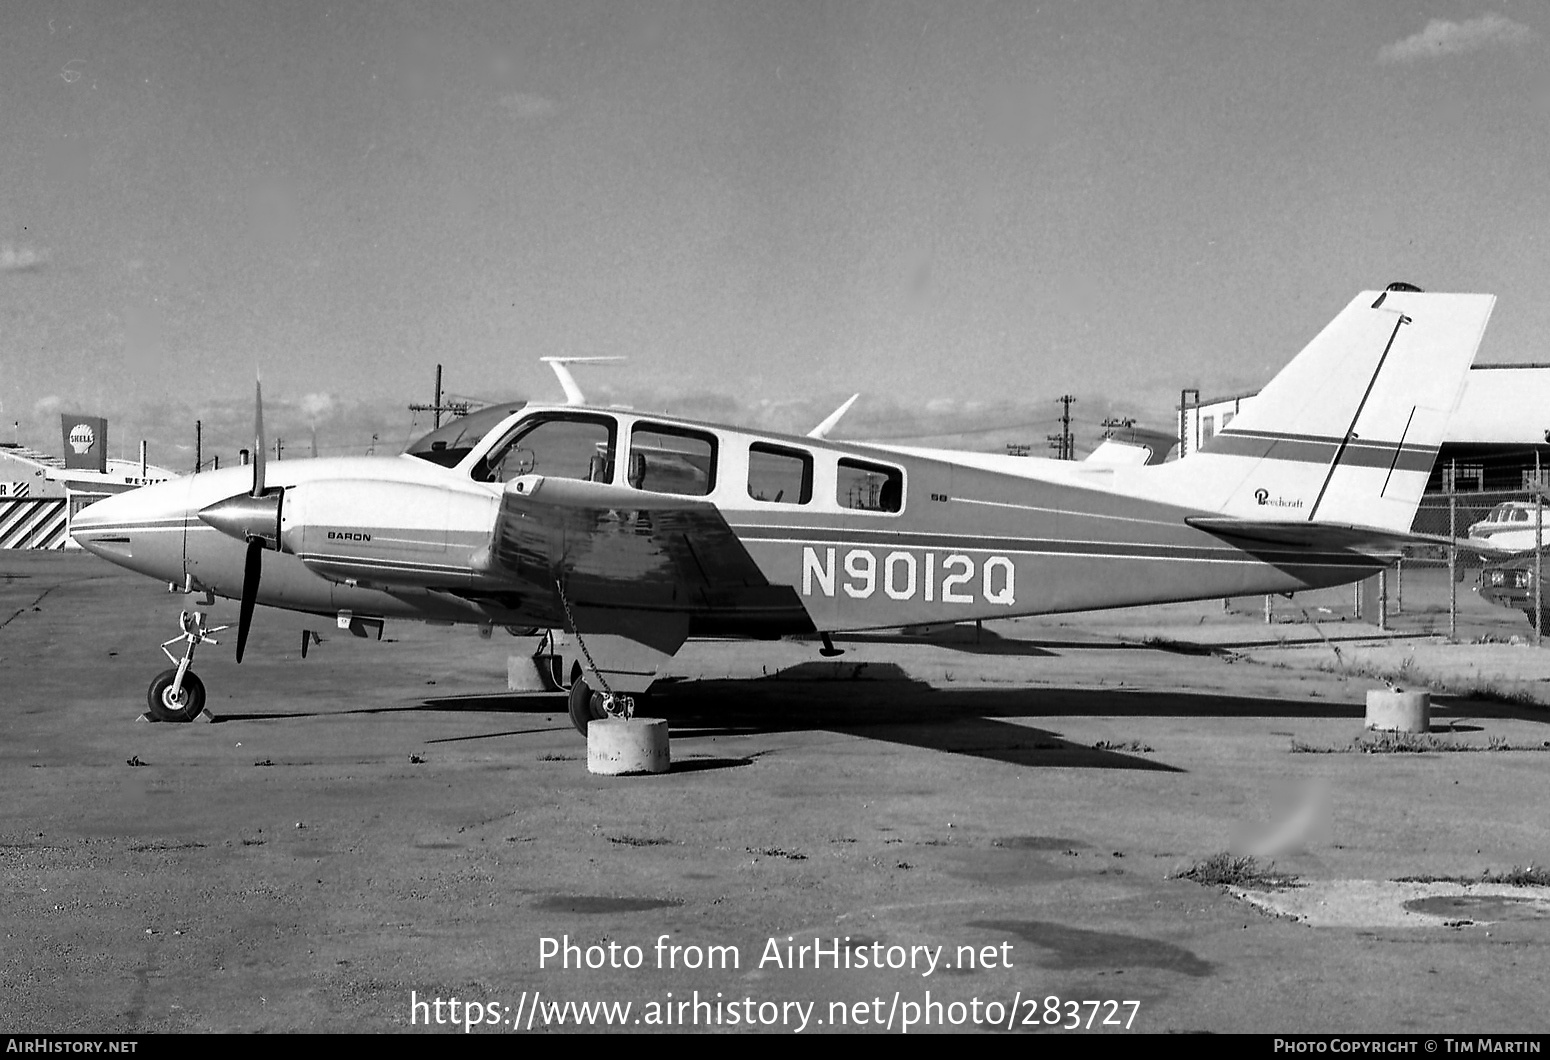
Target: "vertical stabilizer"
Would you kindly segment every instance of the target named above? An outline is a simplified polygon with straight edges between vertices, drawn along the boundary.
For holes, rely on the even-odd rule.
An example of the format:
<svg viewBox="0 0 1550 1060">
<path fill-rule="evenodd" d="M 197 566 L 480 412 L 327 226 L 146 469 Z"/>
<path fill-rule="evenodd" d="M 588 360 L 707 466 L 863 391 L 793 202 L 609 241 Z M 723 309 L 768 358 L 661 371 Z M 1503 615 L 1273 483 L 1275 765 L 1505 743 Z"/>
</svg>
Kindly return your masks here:
<svg viewBox="0 0 1550 1060">
<path fill-rule="evenodd" d="M 1407 533 L 1495 302 L 1494 296 L 1391 290 L 1360 294 L 1222 430 L 1197 453 L 1173 467 L 1196 492 L 1197 503 L 1231 517 L 1261 521 L 1349 524 Z"/>
</svg>

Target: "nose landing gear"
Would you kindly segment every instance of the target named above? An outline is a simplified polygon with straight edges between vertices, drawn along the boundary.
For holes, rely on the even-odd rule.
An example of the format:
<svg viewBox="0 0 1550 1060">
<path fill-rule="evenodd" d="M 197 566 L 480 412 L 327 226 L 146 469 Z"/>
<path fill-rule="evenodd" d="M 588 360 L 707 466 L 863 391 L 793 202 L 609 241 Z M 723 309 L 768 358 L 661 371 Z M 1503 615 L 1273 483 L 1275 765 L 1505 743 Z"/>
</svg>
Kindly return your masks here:
<svg viewBox="0 0 1550 1060">
<path fill-rule="evenodd" d="M 160 648 L 175 667 L 161 672 L 150 684 L 147 697 L 149 713 L 154 720 L 169 722 L 192 722 L 204 711 L 205 689 L 201 680 L 190 669 L 197 645 L 204 643 L 219 643 L 210 635 L 229 627 L 224 625 L 211 628 L 205 626 L 204 612 L 184 610 L 180 616 L 181 634 L 163 643 Z M 181 659 L 168 650 L 169 646 L 181 642 L 186 645 Z"/>
<path fill-rule="evenodd" d="M 174 668 L 162 671 L 151 683 L 147 697 L 149 712 L 154 720 L 168 722 L 192 722 L 204 710 L 205 690 L 201 679 L 190 671 L 185 671 L 180 680 L 178 670 Z"/>
</svg>

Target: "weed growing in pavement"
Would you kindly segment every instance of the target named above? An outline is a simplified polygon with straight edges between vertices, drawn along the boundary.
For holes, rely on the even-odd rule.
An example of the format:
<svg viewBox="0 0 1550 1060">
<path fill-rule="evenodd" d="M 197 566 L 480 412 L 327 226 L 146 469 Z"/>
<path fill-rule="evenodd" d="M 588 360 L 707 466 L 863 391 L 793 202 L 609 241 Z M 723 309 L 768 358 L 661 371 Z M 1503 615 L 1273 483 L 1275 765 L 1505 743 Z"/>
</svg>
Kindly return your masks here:
<svg viewBox="0 0 1550 1060">
<path fill-rule="evenodd" d="M 1531 691 L 1506 686 L 1500 683 L 1507 678 L 1469 677 L 1453 680 L 1437 674 L 1423 671 L 1412 656 L 1396 667 L 1385 666 L 1371 661 L 1338 659 L 1334 662 L 1319 663 L 1318 669 L 1351 677 L 1367 677 L 1385 682 L 1391 687 L 1425 688 L 1441 694 L 1486 702 L 1493 702 L 1516 706 L 1545 707 Z"/>
<path fill-rule="evenodd" d="M 1290 754 L 1327 754 L 1458 753 L 1512 751 L 1550 751 L 1550 741 L 1546 741 L 1537 746 L 1514 746 L 1504 736 L 1491 735 L 1485 745 L 1459 742 L 1432 734 L 1414 734 L 1399 732 L 1369 732 L 1357 737 L 1347 744 L 1336 746 L 1322 746 L 1309 744 L 1295 739 L 1291 741 Z"/>
<path fill-rule="evenodd" d="M 1189 868 L 1172 874 L 1171 878 L 1192 880 L 1204 886 L 1227 886 L 1253 890 L 1277 890 L 1298 886 L 1295 875 L 1275 872 L 1273 864 L 1262 867 L 1256 858 L 1221 852 L 1196 863 Z"/>
<path fill-rule="evenodd" d="M 1143 753 L 1152 753 L 1154 749 L 1150 746 L 1138 740 L 1123 741 L 1115 741 L 1101 740 L 1093 745 L 1094 749 L 1120 752 Z"/>
<path fill-rule="evenodd" d="M 1504 872 L 1483 871 L 1480 877 L 1420 875 L 1395 878 L 1393 882 L 1406 883 L 1453 883 L 1465 885 L 1482 884 L 1514 886 L 1550 886 L 1550 870 L 1529 865 L 1521 868 L 1515 867 Z"/>
<path fill-rule="evenodd" d="M 636 847 L 644 847 L 669 845 L 673 842 L 668 838 L 650 837 L 639 837 L 627 835 L 620 836 L 607 836 L 608 841 L 615 844 Z"/>
</svg>

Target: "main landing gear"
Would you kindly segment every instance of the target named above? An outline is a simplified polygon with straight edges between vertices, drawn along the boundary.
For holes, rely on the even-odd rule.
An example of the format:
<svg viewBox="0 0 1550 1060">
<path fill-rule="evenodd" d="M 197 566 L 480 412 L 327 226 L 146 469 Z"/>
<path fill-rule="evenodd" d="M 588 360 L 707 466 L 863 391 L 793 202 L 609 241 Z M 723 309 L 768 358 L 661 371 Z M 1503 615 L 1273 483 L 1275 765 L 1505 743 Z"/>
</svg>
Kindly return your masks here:
<svg viewBox="0 0 1550 1060">
<path fill-rule="evenodd" d="M 588 735 L 588 725 L 591 720 L 602 720 L 610 717 L 627 718 L 632 717 L 643 698 L 642 694 L 608 693 L 595 690 L 589 685 L 588 679 L 582 676 L 580 665 L 576 664 L 568 694 L 569 715 L 573 725 L 583 736 Z"/>
<path fill-rule="evenodd" d="M 196 719 L 204 709 L 206 694 L 202 681 L 190 670 L 196 647 L 204 642 L 217 643 L 210 634 L 229 628 L 224 625 L 211 628 L 205 626 L 204 612 L 184 610 L 180 616 L 181 634 L 163 643 L 160 648 L 175 667 L 159 673 L 149 686 L 147 698 L 149 714 L 154 720 L 168 722 L 190 722 Z M 181 660 L 168 650 L 169 646 L 181 642 L 186 644 Z"/>
</svg>

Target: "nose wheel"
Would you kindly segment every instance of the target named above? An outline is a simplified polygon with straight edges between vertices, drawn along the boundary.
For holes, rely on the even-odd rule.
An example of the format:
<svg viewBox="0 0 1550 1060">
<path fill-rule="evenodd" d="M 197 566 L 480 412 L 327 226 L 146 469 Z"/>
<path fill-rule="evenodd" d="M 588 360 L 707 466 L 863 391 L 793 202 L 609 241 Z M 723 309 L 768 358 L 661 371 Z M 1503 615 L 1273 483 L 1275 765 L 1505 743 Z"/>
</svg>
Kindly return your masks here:
<svg viewBox="0 0 1550 1060">
<path fill-rule="evenodd" d="M 192 722 L 204 711 L 206 697 L 205 688 L 199 677 L 190 669 L 197 645 L 204 643 L 218 643 L 210 634 L 224 630 L 228 626 L 205 627 L 205 613 L 197 611 L 183 611 L 180 616 L 181 634 L 161 644 L 162 650 L 174 667 L 159 673 L 149 686 L 147 696 L 148 712 L 153 720 L 167 722 Z M 182 642 L 185 646 L 181 659 L 171 652 L 169 646 Z"/>
<path fill-rule="evenodd" d="M 150 685 L 147 696 L 149 712 L 155 720 L 166 722 L 191 722 L 203 711 L 206 697 L 204 685 L 199 677 L 191 671 L 185 670 L 179 683 L 179 669 L 170 668 L 157 675 Z"/>
</svg>

